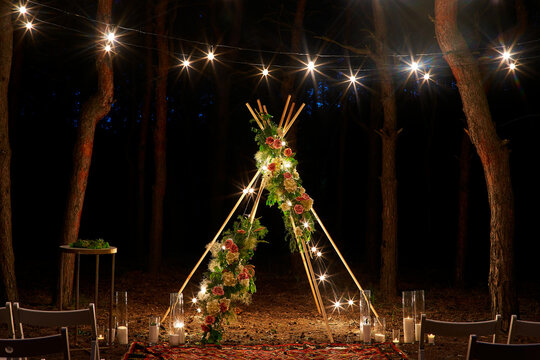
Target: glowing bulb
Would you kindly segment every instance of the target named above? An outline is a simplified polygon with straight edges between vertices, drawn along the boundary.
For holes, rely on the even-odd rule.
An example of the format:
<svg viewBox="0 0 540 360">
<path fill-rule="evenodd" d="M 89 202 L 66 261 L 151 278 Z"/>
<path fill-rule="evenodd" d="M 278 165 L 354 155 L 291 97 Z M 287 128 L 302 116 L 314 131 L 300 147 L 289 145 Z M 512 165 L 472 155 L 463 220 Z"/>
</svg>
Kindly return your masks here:
<svg viewBox="0 0 540 360">
<path fill-rule="evenodd" d="M 184 327 L 184 323 L 179 321 L 175 321 L 173 326 L 175 327 L 173 328 L 177 328 L 180 329 Z"/>
<path fill-rule="evenodd" d="M 291 167 L 291 163 L 289 161 L 285 161 L 284 163 L 284 167 L 286 168 L 290 168 Z"/>
<path fill-rule="evenodd" d="M 318 251 L 316 255 L 318 256 L 316 257 L 321 257 L 322 256 L 322 252 Z"/>
<path fill-rule="evenodd" d="M 419 69 L 419 65 L 418 63 L 413 61 L 410 66 L 411 71 L 417 71 Z"/>
<path fill-rule="evenodd" d="M 355 83 L 357 79 L 356 78 L 354 75 L 352 75 L 349 77 L 349 81 L 352 83 Z"/>
<path fill-rule="evenodd" d="M 333 307 L 337 309 L 337 308 L 341 307 L 342 304 L 341 304 L 339 300 L 335 302 L 334 301 Z"/>
<path fill-rule="evenodd" d="M 348 300 L 348 305 L 351 306 L 355 303 L 354 302 L 353 300 Z"/>
<path fill-rule="evenodd" d="M 26 21 L 25 28 L 28 30 L 33 30 L 34 26 L 33 26 L 32 22 L 28 21 L 27 23 Z"/>
<path fill-rule="evenodd" d="M 225 245 L 222 245 L 221 249 L 222 247 L 222 250 L 224 250 L 226 249 Z"/>
<path fill-rule="evenodd" d="M 207 56 L 208 60 L 212 61 L 213 60 L 215 59 L 215 56 L 213 52 L 209 52 Z"/>
<path fill-rule="evenodd" d="M 292 206 L 292 204 L 290 200 L 288 200 L 287 203 L 288 206 Z"/>
<path fill-rule="evenodd" d="M 26 6 L 22 5 L 20 6 L 19 6 L 18 10 L 21 15 L 23 15 L 27 13 L 27 9 Z"/>
<path fill-rule="evenodd" d="M 263 166 L 262 167 L 263 171 L 266 171 L 267 170 L 267 166 L 265 165 Z"/>
<path fill-rule="evenodd" d="M 250 188 L 249 191 L 250 194 L 253 194 L 254 193 L 254 189 L 252 188 Z"/>
<path fill-rule="evenodd" d="M 198 300 L 194 297 L 193 299 L 192 297 L 192 303 L 196 303 L 197 301 Z"/>
<path fill-rule="evenodd" d="M 502 58 L 505 60 L 509 60 L 511 57 L 510 51 L 509 53 L 507 50 L 505 50 L 502 55 Z"/>
<path fill-rule="evenodd" d="M 326 280 L 326 276 L 327 275 L 323 274 L 319 276 L 319 281 L 325 281 Z"/>
<path fill-rule="evenodd" d="M 307 69 L 310 71 L 313 71 L 315 69 L 315 65 L 313 61 L 309 61 L 307 65 Z"/>
<path fill-rule="evenodd" d="M 207 287 L 203 285 L 204 286 L 201 286 L 200 294 L 201 292 L 201 294 L 205 294 L 207 289 Z"/>
<path fill-rule="evenodd" d="M 515 63 L 511 63 L 510 65 L 509 63 L 509 69 L 513 71 L 514 70 L 516 69 L 516 65 Z"/>
<path fill-rule="evenodd" d="M 244 188 L 243 190 L 243 194 L 247 194 L 249 191 L 249 189 L 248 188 Z"/>
<path fill-rule="evenodd" d="M 200 313 L 201 313 L 201 309 L 199 308 L 197 308 L 197 312 Z"/>
<path fill-rule="evenodd" d="M 188 60 L 183 60 L 182 62 L 182 66 L 185 67 L 189 67 L 190 65 L 190 61 Z"/>
<path fill-rule="evenodd" d="M 269 74 L 269 73 L 268 69 L 263 69 L 262 74 L 264 76 L 268 76 Z"/>
<path fill-rule="evenodd" d="M 111 47 L 109 44 L 107 44 L 104 49 L 106 52 L 110 52 L 112 48 Z"/>
<path fill-rule="evenodd" d="M 307 228 L 309 227 L 309 223 L 308 222 L 304 222 L 303 225 L 306 229 Z"/>
<path fill-rule="evenodd" d="M 284 142 L 283 140 L 281 143 L 282 146 L 285 146 L 286 144 L 285 140 Z M 290 165 L 290 164 L 289 163 L 289 165 Z"/>
<path fill-rule="evenodd" d="M 315 253 L 317 252 L 316 246 L 315 248 L 314 245 L 311 249 L 312 252 Z"/>
<path fill-rule="evenodd" d="M 111 42 L 114 42 L 116 38 L 115 34 L 113 32 L 109 32 L 106 36 L 106 39 Z"/>
<path fill-rule="evenodd" d="M 423 79 L 427 81 L 428 80 L 430 80 L 430 75 L 429 73 L 425 73 L 423 77 Z"/>
</svg>

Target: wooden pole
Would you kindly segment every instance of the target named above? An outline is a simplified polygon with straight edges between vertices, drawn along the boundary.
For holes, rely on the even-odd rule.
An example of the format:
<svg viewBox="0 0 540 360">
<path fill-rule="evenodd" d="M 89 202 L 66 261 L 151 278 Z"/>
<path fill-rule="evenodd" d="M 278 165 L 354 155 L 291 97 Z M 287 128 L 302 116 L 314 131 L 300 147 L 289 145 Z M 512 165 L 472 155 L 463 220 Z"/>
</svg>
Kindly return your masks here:
<svg viewBox="0 0 540 360">
<path fill-rule="evenodd" d="M 295 121 L 304 107 L 305 105 L 305 103 L 302 103 L 302 104 L 292 119 L 289 123 L 284 132 L 284 136 L 287 133 L 292 126 Z"/>
<path fill-rule="evenodd" d="M 323 304 L 319 304 L 318 297 L 317 297 L 309 270 L 306 260 L 304 256 L 304 252 L 299 248 L 299 252 L 301 256 L 306 273 L 308 280 L 317 308 L 319 314 L 322 315 L 321 310 L 321 305 Z M 293 227 L 293 231 L 295 231 L 296 227 L 293 220 L 292 215 L 291 217 L 291 222 Z M 299 247 L 301 246 L 299 241 L 295 233 L 295 238 L 297 239 L 297 243 Z"/>
<path fill-rule="evenodd" d="M 284 129 L 287 128 L 288 124 L 294 110 L 295 102 L 292 102 L 289 113 L 286 120 L 285 119 Z"/>
<path fill-rule="evenodd" d="M 249 104 L 250 103 L 247 103 L 245 104 L 253 117 L 254 118 L 261 129 L 264 129 L 263 125 L 260 122 L 257 115 L 255 113 Z"/>
<path fill-rule="evenodd" d="M 263 104 L 263 109 L 265 114 L 268 115 L 268 111 L 265 104 L 264 106 Z"/>
<path fill-rule="evenodd" d="M 259 107 L 259 113 L 263 113 L 263 109 L 260 99 L 257 99 L 258 109 Z"/>
<path fill-rule="evenodd" d="M 307 248 L 305 243 L 302 237 L 297 237 L 295 232 L 295 236 L 300 245 L 301 249 L 298 251 L 303 251 L 308 267 L 309 271 L 309 275 L 314 286 L 315 292 L 318 300 L 320 304 L 320 308 L 322 313 L 323 319 L 325 322 L 326 329 L 331 343 L 335 342 L 334 341 L 329 325 L 327 316 L 323 301 L 318 288 L 309 256 L 307 252 Z M 290 219 L 293 226 L 293 231 L 295 227 L 294 220 L 290 214 Z"/>
<path fill-rule="evenodd" d="M 311 211 L 317 220 L 327 237 L 330 242 L 352 278 L 357 286 L 359 290 L 361 290 L 364 295 L 377 319 L 378 321 L 379 316 L 372 304 L 365 294 L 362 287 L 356 278 L 339 250 L 330 235 L 320 219 L 315 211 L 313 207 L 312 207 Z"/>
<path fill-rule="evenodd" d="M 246 193 L 242 193 L 241 197 L 239 199 L 227 217 L 225 221 L 220 228 L 210 244 L 208 245 L 206 250 L 201 257 L 187 278 L 178 292 L 178 296 L 182 292 L 190 280 L 193 275 L 200 265 L 216 241 L 234 213 L 246 195 Z M 259 169 L 250 182 L 247 187 L 249 190 L 254 183 L 262 171 Z M 164 321 L 168 315 L 170 311 L 170 305 L 165 314 L 162 318 L 162 321 Z"/>
<path fill-rule="evenodd" d="M 250 224 L 253 224 L 255 216 L 261 196 L 266 185 L 266 178 L 262 178 L 264 179 L 262 180 L 256 200 L 252 208 L 252 210 L 250 216 Z"/>
<path fill-rule="evenodd" d="M 283 124 L 284 118 L 285 120 L 285 114 L 286 116 L 288 106 L 291 99 L 291 95 L 288 95 L 286 103 L 279 123 L 278 128 L 281 128 Z"/>
</svg>

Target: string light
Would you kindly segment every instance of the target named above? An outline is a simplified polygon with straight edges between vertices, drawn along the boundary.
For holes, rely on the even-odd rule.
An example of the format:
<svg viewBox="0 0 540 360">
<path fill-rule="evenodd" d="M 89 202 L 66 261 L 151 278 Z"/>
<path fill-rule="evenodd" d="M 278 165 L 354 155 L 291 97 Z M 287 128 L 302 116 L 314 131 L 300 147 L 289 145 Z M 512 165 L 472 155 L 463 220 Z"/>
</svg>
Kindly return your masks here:
<svg viewBox="0 0 540 360">
<path fill-rule="evenodd" d="M 106 35 L 106 39 L 110 42 L 114 42 L 116 39 L 116 34 L 115 36 L 114 32 L 110 32 Z"/>
<path fill-rule="evenodd" d="M 342 305 L 340 301 L 338 300 L 333 303 L 334 310 L 339 309 L 343 308 L 342 307 Z"/>
<path fill-rule="evenodd" d="M 192 303 L 195 303 L 193 304 L 197 303 L 197 300 L 194 296 L 192 299 Z"/>
<path fill-rule="evenodd" d="M 313 61 L 309 61 L 307 65 L 307 70 L 311 72 L 312 71 L 315 69 L 315 63 Z"/>
<path fill-rule="evenodd" d="M 308 222 L 304 222 L 303 225 L 305 228 L 309 228 L 309 223 Z"/>
<path fill-rule="evenodd" d="M 28 14 L 27 13 L 27 7 L 24 5 L 20 5 L 18 8 L 18 12 L 22 15 Z"/>
<path fill-rule="evenodd" d="M 282 146 L 286 146 L 286 142 L 284 141 L 282 141 L 281 144 Z M 290 163 L 287 162 L 286 165 L 287 163 L 290 167 Z"/>
<path fill-rule="evenodd" d="M 354 304 L 354 300 L 350 299 L 347 301 L 347 302 L 349 306 L 353 306 Z"/>
<path fill-rule="evenodd" d="M 254 192 L 254 189 L 252 188 L 250 188 L 248 192 L 251 194 L 255 193 Z"/>
<path fill-rule="evenodd" d="M 32 22 L 31 21 L 27 21 L 25 24 L 25 28 L 29 31 L 33 30 L 34 28 L 34 26 Z"/>
<path fill-rule="evenodd" d="M 316 255 L 318 256 L 316 257 L 321 257 L 322 256 L 322 252 L 318 251 L 317 251 Z"/>
<path fill-rule="evenodd" d="M 184 68 L 186 68 L 190 66 L 190 61 L 188 60 L 183 60 L 182 63 L 181 63 Z"/>
<path fill-rule="evenodd" d="M 269 70 L 266 68 L 265 67 L 262 71 L 262 75 L 266 77 L 267 76 L 269 75 Z"/>
<path fill-rule="evenodd" d="M 511 53 L 509 51 L 505 50 L 502 54 L 502 56 L 503 60 L 507 61 L 507 60 L 511 59 Z"/>
<path fill-rule="evenodd" d="M 317 249 L 314 245 L 311 249 L 312 252 L 315 253 L 317 252 Z"/>
<path fill-rule="evenodd" d="M 200 290 L 200 294 L 205 294 L 207 289 L 208 288 L 204 285 L 202 285 Z"/>
<path fill-rule="evenodd" d="M 244 188 L 243 190 L 243 194 L 247 194 L 249 191 L 249 189 L 248 188 Z"/>
<path fill-rule="evenodd" d="M 354 84 L 354 82 L 355 84 L 357 80 L 356 76 L 352 75 L 349 77 L 349 81 Z"/>
<path fill-rule="evenodd" d="M 412 72 L 416 72 L 419 68 L 420 66 L 418 62 L 412 61 L 410 65 L 410 69 Z"/>
<path fill-rule="evenodd" d="M 318 280 L 322 282 L 326 281 L 327 275 L 325 274 L 321 274 L 318 279 Z"/>
<path fill-rule="evenodd" d="M 201 313 L 201 308 L 197 308 L 197 312 L 200 313 Z"/>
<path fill-rule="evenodd" d="M 510 63 L 508 67 L 511 71 L 514 71 L 516 68 L 516 64 L 514 63 Z"/>
<path fill-rule="evenodd" d="M 431 77 L 429 73 L 425 73 L 423 76 L 423 79 L 427 81 L 430 80 L 430 76 Z"/>
<path fill-rule="evenodd" d="M 288 206 L 292 206 L 292 202 L 289 200 L 287 200 L 287 204 Z"/>
<path fill-rule="evenodd" d="M 106 52 L 110 52 L 112 49 L 111 45 L 110 44 L 106 44 L 104 48 L 104 49 Z"/>
<path fill-rule="evenodd" d="M 207 58 L 209 61 L 213 61 L 215 59 L 215 55 L 211 50 L 209 53 L 208 51 Z"/>
</svg>

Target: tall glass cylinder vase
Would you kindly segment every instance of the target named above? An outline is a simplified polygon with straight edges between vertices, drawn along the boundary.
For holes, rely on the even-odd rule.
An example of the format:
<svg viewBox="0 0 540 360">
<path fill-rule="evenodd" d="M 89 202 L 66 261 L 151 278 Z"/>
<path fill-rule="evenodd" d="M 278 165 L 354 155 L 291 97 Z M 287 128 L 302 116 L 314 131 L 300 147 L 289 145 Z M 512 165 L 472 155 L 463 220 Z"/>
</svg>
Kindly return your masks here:
<svg viewBox="0 0 540 360">
<path fill-rule="evenodd" d="M 118 339 L 118 343 L 122 345 L 128 344 L 128 308 L 127 291 L 117 291 L 115 294 L 115 310 L 117 322 L 117 327 L 116 334 Z"/>
<path fill-rule="evenodd" d="M 414 343 L 414 291 L 403 291 L 402 294 L 403 318 L 403 323 L 404 343 Z"/>
<path fill-rule="evenodd" d="M 414 290 L 414 308 L 415 330 L 415 341 L 420 341 L 421 318 L 422 314 L 425 314 L 425 303 L 424 290 Z"/>
<path fill-rule="evenodd" d="M 364 343 L 371 343 L 371 305 L 370 307 L 371 301 L 371 290 L 361 290 L 359 300 L 360 322 L 360 332 L 362 339 Z"/>
<path fill-rule="evenodd" d="M 184 308 L 183 293 L 170 293 L 170 305 L 169 330 L 169 339 L 170 345 L 177 345 L 185 343 L 184 314 Z"/>
</svg>

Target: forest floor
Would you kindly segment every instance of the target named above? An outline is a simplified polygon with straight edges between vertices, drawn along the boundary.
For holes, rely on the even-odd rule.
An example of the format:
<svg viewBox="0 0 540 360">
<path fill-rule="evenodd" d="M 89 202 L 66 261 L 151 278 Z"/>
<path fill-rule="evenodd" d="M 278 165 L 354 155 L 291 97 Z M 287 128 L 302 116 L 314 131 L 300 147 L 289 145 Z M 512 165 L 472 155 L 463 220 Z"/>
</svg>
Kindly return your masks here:
<svg viewBox="0 0 540 360">
<path fill-rule="evenodd" d="M 258 274 L 257 284 L 258 288 L 251 305 L 241 307 L 237 322 L 227 326 L 222 344 L 257 344 L 328 343 L 329 339 L 322 318 L 317 312 L 307 280 Z M 168 306 L 170 292 L 178 291 L 186 274 L 171 270 L 162 272 L 160 276 L 154 277 L 139 271 L 127 271 L 117 275 L 115 290 L 128 290 L 129 324 L 130 341 L 146 342 L 148 335 L 148 317 L 154 315 L 163 316 Z M 491 319 L 488 289 L 472 289 L 462 290 L 438 287 L 433 289 L 426 289 L 426 312 L 430 318 L 452 321 L 470 321 Z M 336 343 L 357 343 L 361 341 L 358 332 L 358 306 L 333 312 L 330 306 L 328 310 L 330 327 Z M 436 338 L 434 346 L 426 346 L 426 359 L 461 359 L 465 357 L 468 338 Z M 380 317 L 386 318 L 387 342 L 393 329 L 402 328 L 401 313 L 401 298 L 397 297 L 391 302 L 374 301 L 374 306 Z M 196 281 L 183 292 L 187 295 L 185 301 L 187 342 L 193 344 L 201 340 L 200 322 L 195 317 L 196 309 L 190 301 L 192 293 L 196 293 Z M 30 308 L 52 309 L 52 295 L 38 285 L 21 289 L 21 304 Z M 520 298 L 520 312 L 523 319 L 540 321 L 540 305 L 539 288 Z M 98 325 L 103 326 L 108 323 L 109 279 L 102 277 L 98 313 Z M 101 358 L 109 360 L 119 360 L 127 350 L 127 346 L 117 344 L 110 348 L 102 347 Z M 92 281 L 81 285 L 82 305 L 93 301 Z M 398 347 L 404 351 L 411 360 L 417 358 L 418 345 L 400 343 Z M 73 351 L 72 359 L 88 359 L 88 354 L 82 351 Z M 329 290 L 324 296 L 328 307 L 332 304 L 328 296 Z M 166 341 L 165 331 L 161 331 L 160 341 Z M 497 341 L 506 341 L 502 334 Z M 85 335 L 79 337 L 84 344 Z"/>
</svg>

